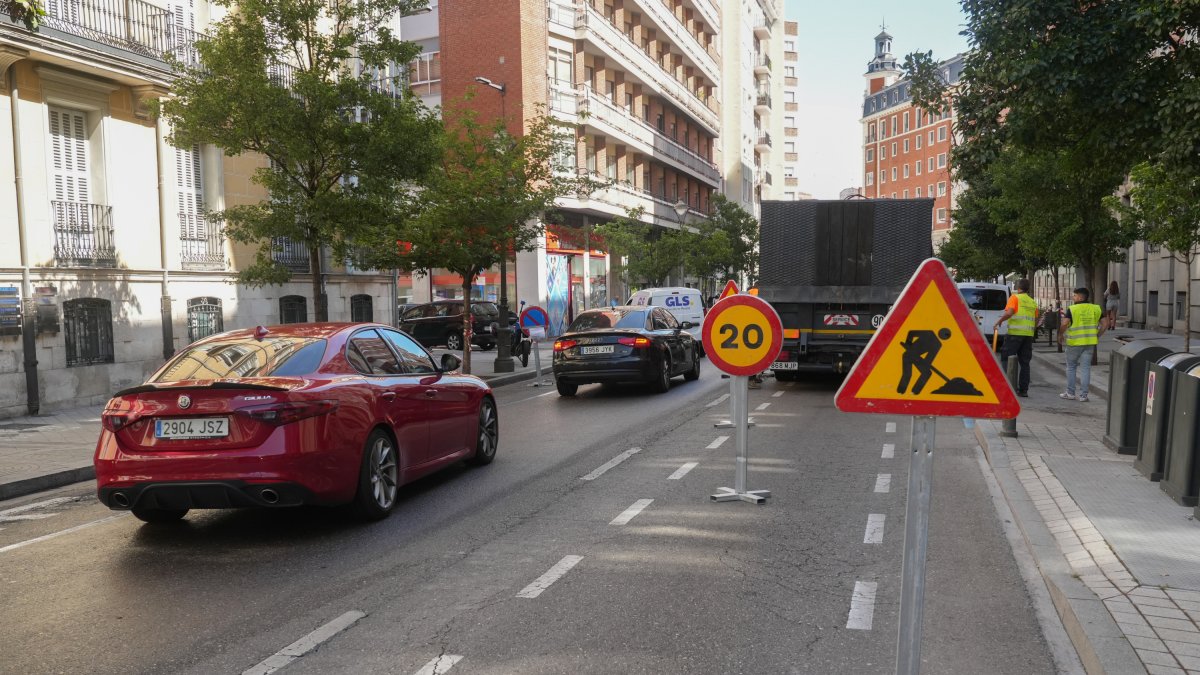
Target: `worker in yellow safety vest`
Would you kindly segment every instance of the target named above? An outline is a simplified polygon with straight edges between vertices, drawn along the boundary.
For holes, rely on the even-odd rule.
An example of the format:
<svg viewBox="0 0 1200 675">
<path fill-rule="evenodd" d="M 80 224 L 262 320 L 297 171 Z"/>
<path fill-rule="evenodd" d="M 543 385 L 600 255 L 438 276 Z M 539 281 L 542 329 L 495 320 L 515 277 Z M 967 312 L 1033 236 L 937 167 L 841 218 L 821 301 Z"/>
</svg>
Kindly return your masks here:
<svg viewBox="0 0 1200 675">
<path fill-rule="evenodd" d="M 1074 304 L 1068 307 L 1062 321 L 1058 341 L 1061 348 L 1065 335 L 1066 346 L 1066 390 L 1058 396 L 1063 399 L 1070 400 L 1088 401 L 1092 352 L 1100 337 L 1105 331 L 1105 325 L 1100 322 L 1104 310 L 1098 305 L 1089 302 L 1091 292 L 1086 288 L 1077 288 L 1074 292 Z M 1077 370 L 1079 374 L 1078 398 L 1076 394 L 1076 374 Z"/>
<path fill-rule="evenodd" d="M 1021 279 L 1016 284 L 1016 293 L 1010 297 L 1004 313 L 996 322 L 994 327 L 997 331 L 1003 322 L 1008 321 L 1008 332 L 1005 338 L 1002 352 L 1003 362 L 1007 362 L 1008 356 L 1017 356 L 1019 367 L 1017 387 L 1017 396 L 1027 397 L 1030 380 L 1030 367 L 1038 308 L 1036 301 L 1029 294 L 1031 285 L 1029 279 Z"/>
</svg>

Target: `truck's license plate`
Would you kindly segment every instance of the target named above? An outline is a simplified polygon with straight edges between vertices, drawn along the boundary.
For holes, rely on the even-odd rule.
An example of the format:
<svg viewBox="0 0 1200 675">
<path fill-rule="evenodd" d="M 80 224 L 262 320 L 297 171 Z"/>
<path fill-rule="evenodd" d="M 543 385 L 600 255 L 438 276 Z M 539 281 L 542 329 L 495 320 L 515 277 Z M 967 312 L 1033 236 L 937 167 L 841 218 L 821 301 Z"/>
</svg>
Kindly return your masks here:
<svg viewBox="0 0 1200 675">
<path fill-rule="evenodd" d="M 785 362 L 773 362 L 770 370 L 798 370 L 798 362 L 790 361 Z"/>
</svg>

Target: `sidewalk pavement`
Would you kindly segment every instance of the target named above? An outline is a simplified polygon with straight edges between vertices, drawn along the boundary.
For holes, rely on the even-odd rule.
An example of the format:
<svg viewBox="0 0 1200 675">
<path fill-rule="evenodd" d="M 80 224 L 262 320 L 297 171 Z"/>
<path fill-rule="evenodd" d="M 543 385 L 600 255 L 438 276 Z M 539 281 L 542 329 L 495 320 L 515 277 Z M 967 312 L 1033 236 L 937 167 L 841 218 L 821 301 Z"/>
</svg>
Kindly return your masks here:
<svg viewBox="0 0 1200 675">
<path fill-rule="evenodd" d="M 41 414 L 0 420 L 0 501 L 95 478 L 92 459 L 100 428 L 100 413 L 103 406 L 86 406 Z M 498 374 L 494 372 L 495 349 L 488 351 L 473 350 L 472 355 L 472 372 L 495 387 L 531 380 L 535 377 L 533 354 L 526 368 L 516 359 L 514 373 Z M 543 342 L 538 346 L 544 381 L 552 381 L 551 368 L 552 342 Z M 447 350 L 435 349 L 432 353 L 437 360 Z M 461 357 L 462 352 L 451 352 Z"/>
<path fill-rule="evenodd" d="M 1022 400 L 1017 438 L 1001 437 L 999 420 L 978 420 L 975 432 L 1043 577 L 1056 608 L 1088 673 L 1200 673 L 1200 524 L 1193 519 L 1192 508 L 1181 507 L 1132 467 L 1133 457 L 1119 455 L 1103 445 L 1107 402 L 1108 367 L 1112 351 L 1133 339 L 1150 339 L 1182 352 L 1183 337 L 1120 328 L 1101 339 L 1099 367 L 1092 367 L 1092 390 L 1103 398 L 1084 403 L 1059 399 L 1065 380 L 1062 356 L 1043 342 L 1035 351 L 1031 396 Z"/>
</svg>

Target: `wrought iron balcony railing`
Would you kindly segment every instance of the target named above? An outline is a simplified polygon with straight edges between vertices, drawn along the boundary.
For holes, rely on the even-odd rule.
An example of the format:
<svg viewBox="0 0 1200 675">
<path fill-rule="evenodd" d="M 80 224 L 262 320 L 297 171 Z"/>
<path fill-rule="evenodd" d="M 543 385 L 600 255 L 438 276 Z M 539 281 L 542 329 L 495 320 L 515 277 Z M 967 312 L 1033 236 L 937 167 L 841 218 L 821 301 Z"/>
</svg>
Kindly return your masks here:
<svg viewBox="0 0 1200 675">
<path fill-rule="evenodd" d="M 55 200 L 51 202 L 55 240 L 55 260 L 58 265 L 78 267 L 115 267 L 116 261 L 112 220 L 112 206 Z"/>
<path fill-rule="evenodd" d="M 297 273 L 308 273 L 311 269 L 309 248 L 304 244 L 285 237 L 277 237 L 272 240 L 272 259 L 276 262 L 282 264 L 291 271 Z"/>
<path fill-rule="evenodd" d="M 139 0 L 49 0 L 46 4 L 47 15 L 43 20 L 44 25 L 63 32 L 154 58 L 161 58 L 171 47 L 172 16 L 170 10 Z"/>
<path fill-rule="evenodd" d="M 223 270 L 227 267 L 224 251 L 224 237 L 219 223 L 208 219 L 202 214 L 179 212 L 181 248 L 181 262 L 184 269 L 195 270 Z"/>
</svg>

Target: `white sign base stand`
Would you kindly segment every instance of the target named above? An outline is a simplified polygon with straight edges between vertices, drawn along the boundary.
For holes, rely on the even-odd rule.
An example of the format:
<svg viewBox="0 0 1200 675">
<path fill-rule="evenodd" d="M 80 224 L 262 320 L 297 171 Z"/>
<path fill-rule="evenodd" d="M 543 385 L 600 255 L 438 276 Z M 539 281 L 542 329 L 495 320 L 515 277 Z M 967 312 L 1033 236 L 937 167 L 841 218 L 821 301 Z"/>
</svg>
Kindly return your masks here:
<svg viewBox="0 0 1200 675">
<path fill-rule="evenodd" d="M 734 488 L 720 487 L 717 493 L 710 496 L 711 500 L 716 502 L 739 501 L 761 504 L 771 495 L 769 490 L 748 491 L 746 486 L 748 465 L 748 430 L 751 425 L 748 414 L 748 376 L 735 376 L 730 378 L 732 425 L 735 429 L 737 456 Z"/>
</svg>

